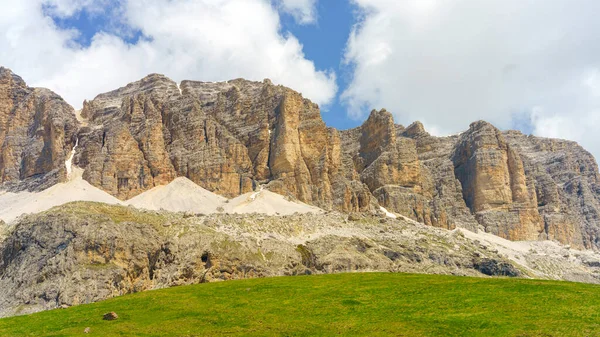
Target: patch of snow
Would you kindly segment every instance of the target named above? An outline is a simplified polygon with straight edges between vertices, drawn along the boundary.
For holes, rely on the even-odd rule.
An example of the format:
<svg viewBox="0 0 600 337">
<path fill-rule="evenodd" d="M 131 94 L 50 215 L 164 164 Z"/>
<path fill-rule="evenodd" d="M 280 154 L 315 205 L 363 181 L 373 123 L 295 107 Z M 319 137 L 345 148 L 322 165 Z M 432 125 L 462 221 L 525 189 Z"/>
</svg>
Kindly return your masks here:
<svg viewBox="0 0 600 337">
<path fill-rule="evenodd" d="M 254 192 L 250 197 L 251 200 L 255 200 L 258 195 L 263 191 L 264 186 L 262 185 L 261 185 L 258 191 Z"/>
<path fill-rule="evenodd" d="M 76 149 L 78 145 L 78 139 L 77 137 L 75 146 L 72 149 L 70 156 L 65 163 L 66 168 L 67 172 L 67 177 L 70 178 L 71 178 L 72 168 L 72 161 L 76 152 Z"/>
<path fill-rule="evenodd" d="M 391 213 L 385 208 L 381 206 L 380 205 L 380 210 L 385 213 L 386 216 L 390 218 L 396 219 L 398 217 L 395 214 Z"/>
<path fill-rule="evenodd" d="M 180 86 L 180 83 L 176 83 L 178 89 L 180 93 L 180 95 L 183 95 L 182 90 Z"/>
</svg>

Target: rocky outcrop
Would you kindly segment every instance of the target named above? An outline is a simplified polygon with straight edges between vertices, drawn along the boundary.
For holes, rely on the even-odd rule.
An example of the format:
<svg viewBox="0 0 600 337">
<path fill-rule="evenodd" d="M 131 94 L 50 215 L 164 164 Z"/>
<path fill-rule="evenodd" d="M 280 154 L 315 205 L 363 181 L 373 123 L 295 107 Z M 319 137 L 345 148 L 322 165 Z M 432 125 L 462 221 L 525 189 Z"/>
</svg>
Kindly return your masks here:
<svg viewBox="0 0 600 337">
<path fill-rule="evenodd" d="M 258 215 L 229 215 L 195 216 L 162 212 L 142 212 L 131 208 L 92 203 L 71 203 L 42 214 L 29 216 L 17 224 L 0 246 L 0 317 L 93 302 L 125 294 L 171 286 L 257 277 L 347 272 L 352 271 L 418 272 L 478 276 L 497 272 L 486 266 L 491 264 L 504 266 L 496 275 L 505 274 L 508 269 L 516 276 L 522 275 L 511 262 L 461 235 L 410 224 L 402 220 L 365 216 L 358 221 L 346 221 L 347 215 L 341 214 L 318 215 L 314 214 L 273 217 Z"/>
<path fill-rule="evenodd" d="M 489 123 L 480 121 L 472 124 L 467 132 L 462 134 L 453 154 L 453 160 L 457 177 L 461 182 L 465 201 L 480 223 L 485 227 L 486 231 L 510 240 L 535 240 L 544 230 L 543 223 L 537 209 L 537 200 L 534 181 L 526 177 L 523 162 L 515 149 L 507 143 L 501 132 Z"/>
<path fill-rule="evenodd" d="M 479 225 L 466 205 L 462 195 L 462 187 L 460 182 L 456 177 L 450 155 L 457 142 L 457 137 L 435 137 L 426 132 L 421 122 L 416 122 L 401 131 L 401 135 L 415 140 L 419 160 L 422 164 L 423 180 L 423 197 L 427 199 L 432 216 L 432 225 L 449 229 L 460 227 L 476 231 Z"/>
<path fill-rule="evenodd" d="M 446 143 L 452 143 L 444 138 L 433 137 L 428 134 L 421 123 L 417 122 L 406 128 L 394 124 L 392 115 L 385 110 L 377 111 L 373 110 L 364 124 L 358 128 L 341 132 L 345 140 L 344 147 L 347 155 L 353 158 L 355 169 L 359 172 L 361 181 L 365 182 L 378 203 L 390 211 L 396 212 L 425 224 L 448 229 L 460 227 L 476 230 L 477 224 L 462 200 L 461 188 L 452 171 L 448 151 L 452 148 Z"/>
<path fill-rule="evenodd" d="M 554 240 L 577 247 L 600 249 L 599 233 L 600 215 L 600 177 L 597 164 L 592 155 L 574 142 L 569 141 L 528 136 L 516 131 L 508 131 L 503 134 L 511 146 L 517 149 L 523 160 L 526 176 L 534 182 L 538 210 L 543 219 L 544 233 L 544 239 Z"/>
<path fill-rule="evenodd" d="M 270 81 L 252 82 L 240 79 L 224 83 L 182 82 L 180 91 L 176 83 L 161 75 L 150 75 L 144 79 L 85 103 L 82 115 L 88 118 L 88 126 L 81 131 L 81 150 L 75 158 L 75 163 L 85 169 L 84 179 L 122 199 L 128 199 L 154 186 L 165 184 L 178 176 L 185 176 L 208 190 L 231 198 L 253 190 L 260 184 L 267 184 L 271 190 L 328 209 L 333 208 L 350 211 L 364 211 L 370 207 L 370 194 L 349 167 L 343 164 L 339 133 L 325 126 L 317 106 L 288 88 L 273 85 Z"/>
<path fill-rule="evenodd" d="M 390 112 L 383 110 L 378 112 L 374 110 L 361 128 L 360 146 L 358 154 L 355 159 L 356 165 L 361 173 L 361 180 L 366 183 L 372 191 L 387 185 L 397 185 L 418 192 L 422 191 L 422 179 L 420 166 L 415 143 L 412 139 L 401 137 L 396 137 L 396 130 L 393 118 Z"/>
<path fill-rule="evenodd" d="M 502 132 L 487 122 L 475 122 L 463 134 L 438 138 L 429 134 L 422 123 L 416 122 L 407 127 L 395 124 L 392 114 L 385 110 L 373 111 L 362 126 L 342 131 L 327 127 L 321 118 L 319 107 L 292 90 L 267 80 L 256 82 L 239 79 L 218 83 L 187 81 L 178 84 L 164 76 L 155 74 L 84 103 L 80 129 L 72 109 L 49 90 L 28 88 L 19 77 L 2 68 L 0 87 L 0 172 L 4 190 L 45 188 L 65 178 L 64 162 L 74 144 L 79 142 L 73 163 L 84 169 L 83 178 L 93 185 L 125 201 L 158 185 L 165 185 L 178 177 L 186 177 L 206 189 L 227 197 L 233 197 L 262 188 L 329 210 L 361 212 L 383 208 L 428 225 L 449 229 L 460 227 L 472 230 L 480 229 L 511 240 L 549 239 L 588 249 L 600 249 L 600 173 L 593 157 L 573 142 L 525 136 L 517 132 Z"/>
<path fill-rule="evenodd" d="M 47 89 L 39 88 L 29 88 L 21 78 L 5 68 L 0 67 L 0 183 L 4 189 L 19 190 L 27 189 L 32 190 L 46 188 L 66 179 L 66 173 L 65 162 L 75 144 L 78 125 L 73 109 L 57 95 Z"/>
<path fill-rule="evenodd" d="M 137 210 L 129 207 L 80 202 L 67 204 L 44 213 L 25 217 L 10 230 L 0 245 L 0 317 L 93 302 L 125 294 L 172 286 L 258 277 L 367 271 L 427 273 L 476 276 L 509 276 L 546 278 L 599 283 L 600 254 L 577 251 L 548 242 L 524 243 L 511 251 L 512 244 L 502 245 L 502 239 L 487 240 L 493 235 L 458 230 L 448 231 L 400 219 L 389 218 L 382 214 L 355 214 L 351 217 L 335 211 L 328 214 L 298 214 L 289 216 L 241 215 L 220 214 L 211 216 Z"/>
</svg>

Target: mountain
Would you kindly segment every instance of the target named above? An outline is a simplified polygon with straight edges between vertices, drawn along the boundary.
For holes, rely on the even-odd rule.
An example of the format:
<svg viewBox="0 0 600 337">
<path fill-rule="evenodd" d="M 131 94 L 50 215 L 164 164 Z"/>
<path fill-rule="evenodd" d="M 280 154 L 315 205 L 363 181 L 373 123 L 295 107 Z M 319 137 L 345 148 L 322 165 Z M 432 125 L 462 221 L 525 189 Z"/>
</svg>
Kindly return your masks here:
<svg viewBox="0 0 600 337">
<path fill-rule="evenodd" d="M 142 80 L 112 92 L 100 95 L 83 106 L 82 116 L 88 119 L 88 125 L 80 130 L 80 149 L 75 157 L 75 164 L 85 169 L 84 178 L 94 185 L 122 199 L 128 199 L 156 185 L 164 185 L 179 176 L 184 176 L 206 189 L 226 197 L 234 197 L 254 190 L 260 184 L 267 184 L 270 191 L 293 196 L 301 201 L 325 208 L 334 208 L 346 211 L 364 211 L 370 208 L 370 194 L 367 187 L 360 182 L 350 160 L 342 161 L 340 132 L 327 128 L 321 118 L 318 107 L 288 88 L 273 85 L 267 80 L 261 83 L 242 80 L 235 80 L 224 83 L 182 82 L 179 89 L 176 83 L 161 75 L 150 75 Z"/>
<path fill-rule="evenodd" d="M 263 188 L 323 209 L 347 212 L 364 212 L 384 208 L 424 224 L 449 229 L 460 227 L 472 230 L 479 228 L 509 240 L 555 240 L 577 248 L 600 249 L 600 178 L 596 160 L 575 142 L 527 136 L 515 131 L 502 131 L 483 121 L 474 122 L 463 134 L 446 137 L 431 136 L 418 121 L 407 127 L 395 124 L 391 113 L 385 110 L 373 111 L 361 127 L 342 131 L 327 127 L 321 118 L 319 108 L 299 93 L 269 81 L 255 82 L 240 79 L 218 83 L 187 81 L 178 84 L 164 76 L 155 74 L 85 102 L 78 121 L 73 110 L 58 96 L 45 89 L 30 88 L 17 76 L 3 67 L 0 71 L 0 125 L 2 188 L 11 190 L 38 189 L 66 179 L 64 160 L 77 142 L 73 163 L 83 169 L 83 178 L 92 185 L 122 200 L 129 199 L 158 186 L 166 185 L 178 177 L 185 177 L 208 191 L 231 198 Z"/>
<path fill-rule="evenodd" d="M 574 142 L 523 135 L 516 131 L 502 131 L 484 121 L 473 122 L 461 135 L 432 137 L 418 121 L 407 127 L 396 124 L 390 111 L 374 109 L 362 126 L 342 132 L 324 125 L 318 107 L 293 90 L 264 81 L 254 82 L 241 79 L 218 83 L 187 81 L 178 84 L 164 76 L 155 74 L 84 103 L 82 111 L 76 111 L 50 90 L 28 87 L 22 79 L 4 67 L 0 70 L 0 220 L 0 250 L 0 316 L 22 314 L 41 310 L 93 302 L 124 294 L 178 285 L 254 277 L 359 271 L 413 272 L 481 276 L 514 276 L 600 283 L 600 174 L 594 157 Z"/>
</svg>

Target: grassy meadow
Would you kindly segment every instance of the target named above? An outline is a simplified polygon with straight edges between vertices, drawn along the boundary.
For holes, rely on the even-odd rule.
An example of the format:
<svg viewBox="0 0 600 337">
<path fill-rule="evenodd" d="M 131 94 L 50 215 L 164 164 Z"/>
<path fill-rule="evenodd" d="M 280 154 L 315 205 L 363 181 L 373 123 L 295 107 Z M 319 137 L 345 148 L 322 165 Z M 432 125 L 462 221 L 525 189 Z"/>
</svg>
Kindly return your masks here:
<svg viewBox="0 0 600 337">
<path fill-rule="evenodd" d="M 0 336 L 82 336 L 88 326 L 90 336 L 335 336 L 600 336 L 600 286 L 565 282 L 496 278 L 472 278 L 447 276 L 380 273 L 285 277 L 222 282 L 178 287 L 129 295 L 97 303 L 9 318 L 0 320 Z M 120 316 L 117 321 L 103 321 L 102 315 L 113 310 Z"/>
</svg>

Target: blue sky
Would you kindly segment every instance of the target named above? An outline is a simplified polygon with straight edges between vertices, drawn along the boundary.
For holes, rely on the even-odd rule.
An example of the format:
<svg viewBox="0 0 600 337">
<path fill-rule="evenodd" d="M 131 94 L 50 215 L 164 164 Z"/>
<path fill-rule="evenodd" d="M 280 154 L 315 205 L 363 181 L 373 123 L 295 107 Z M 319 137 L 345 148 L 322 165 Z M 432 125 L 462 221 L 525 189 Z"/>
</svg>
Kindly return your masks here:
<svg viewBox="0 0 600 337">
<path fill-rule="evenodd" d="M 354 23 L 354 15 L 355 7 L 346 1 L 331 0 L 318 2 L 318 16 L 317 23 L 313 25 L 305 25 L 299 24 L 289 15 L 283 15 L 282 25 L 283 29 L 290 32 L 298 38 L 304 46 L 303 50 L 307 58 L 314 61 L 318 69 L 333 69 L 337 75 L 337 83 L 341 92 L 346 88 L 351 78 L 351 73 L 347 66 L 342 63 L 347 40 Z M 357 126 L 362 121 L 347 118 L 344 107 L 338 94 L 322 113 L 324 121 L 329 125 L 341 129 L 345 129 Z"/>
<path fill-rule="evenodd" d="M 53 6 L 43 6 L 43 11 L 59 28 L 64 30 L 75 29 L 78 33 L 73 41 L 85 47 L 89 47 L 94 36 L 101 31 L 114 31 L 118 29 L 126 28 L 126 26 L 114 21 L 110 19 L 113 10 L 117 10 L 116 6 L 111 3 L 113 0 L 104 7 L 102 12 L 95 11 L 84 8 L 78 11 L 69 16 L 64 16 L 58 15 L 52 11 Z M 133 44 L 137 43 L 142 36 L 142 32 L 138 30 L 125 29 L 125 31 L 119 31 L 119 36 L 128 43 Z"/>
<path fill-rule="evenodd" d="M 539 136 L 569 139 L 579 142 L 596 156 L 600 155 L 600 59 L 600 19 L 600 2 L 596 0 L 578 0 L 576 6 L 569 0 L 536 1 L 506 0 L 195 0 L 0 0 L 0 65 L 9 67 L 33 86 L 46 87 L 58 93 L 77 109 L 84 100 L 139 79 L 150 73 L 162 73 L 177 81 L 187 79 L 219 81 L 242 77 L 253 80 L 269 78 L 275 83 L 291 87 L 321 106 L 323 118 L 328 125 L 343 129 L 360 125 L 372 109 L 385 108 L 393 114 L 396 122 L 405 126 L 419 119 L 433 135 L 447 135 L 466 130 L 471 122 L 484 119 L 503 129 L 516 129 Z"/>
</svg>

